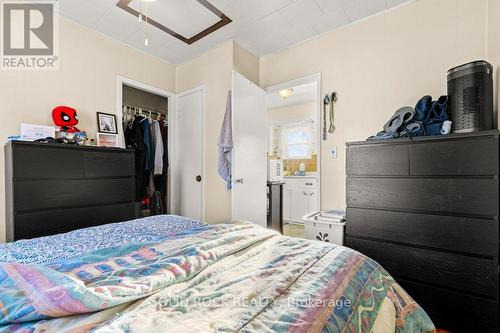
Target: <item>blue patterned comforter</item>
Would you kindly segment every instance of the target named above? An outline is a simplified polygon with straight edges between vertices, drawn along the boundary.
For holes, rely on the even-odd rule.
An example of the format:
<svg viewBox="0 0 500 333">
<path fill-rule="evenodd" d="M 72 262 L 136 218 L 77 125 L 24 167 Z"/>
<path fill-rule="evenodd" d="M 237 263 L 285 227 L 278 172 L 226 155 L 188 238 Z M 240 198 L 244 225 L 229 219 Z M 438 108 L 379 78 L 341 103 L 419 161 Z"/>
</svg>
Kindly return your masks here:
<svg viewBox="0 0 500 333">
<path fill-rule="evenodd" d="M 184 217 L 169 215 L 159 215 L 120 223 L 110 224 L 77 230 L 67 233 L 27 240 L 22 240 L 10 243 L 0 244 L 0 262 L 14 262 L 28 264 L 49 264 L 60 260 L 82 255 L 96 250 L 132 244 L 142 244 L 162 240 L 186 230 L 207 227 L 201 222 Z"/>
<path fill-rule="evenodd" d="M 85 332 L 102 333 L 118 332 L 141 333 L 161 332 L 178 333 L 196 332 L 289 333 L 435 333 L 434 325 L 426 314 L 380 265 L 356 251 L 327 243 L 287 237 L 248 222 L 237 222 L 229 224 L 205 225 L 178 232 L 159 241 L 131 244 L 97 250 L 83 255 L 44 265 L 12 263 L 0 263 L 0 333 L 44 332 L 67 333 Z M 172 217 L 154 218 L 160 225 L 160 230 L 172 221 Z M 139 233 L 150 224 L 143 220 L 130 223 L 138 225 Z M 133 230 L 128 222 L 123 229 Z"/>
</svg>

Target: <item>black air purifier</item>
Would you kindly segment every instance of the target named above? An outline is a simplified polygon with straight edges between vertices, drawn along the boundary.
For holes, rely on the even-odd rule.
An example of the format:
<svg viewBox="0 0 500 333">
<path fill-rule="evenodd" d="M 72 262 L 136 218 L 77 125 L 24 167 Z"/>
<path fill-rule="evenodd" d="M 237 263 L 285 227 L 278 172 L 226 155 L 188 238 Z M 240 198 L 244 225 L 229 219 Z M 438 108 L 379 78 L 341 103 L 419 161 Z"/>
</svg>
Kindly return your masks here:
<svg viewBox="0 0 500 333">
<path fill-rule="evenodd" d="M 453 68 L 448 71 L 448 90 L 449 100 L 448 111 L 452 121 L 452 133 L 465 133 L 469 132 L 489 130 L 493 129 L 493 69 L 492 65 L 485 61 L 476 61 Z"/>
</svg>

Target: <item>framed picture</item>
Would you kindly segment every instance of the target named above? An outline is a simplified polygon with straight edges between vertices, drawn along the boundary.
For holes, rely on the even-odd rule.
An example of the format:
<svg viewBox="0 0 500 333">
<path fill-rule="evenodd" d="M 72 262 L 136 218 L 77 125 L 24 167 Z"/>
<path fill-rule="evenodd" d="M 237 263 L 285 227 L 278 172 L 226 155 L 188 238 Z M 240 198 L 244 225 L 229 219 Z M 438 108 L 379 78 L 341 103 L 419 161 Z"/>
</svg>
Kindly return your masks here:
<svg viewBox="0 0 500 333">
<path fill-rule="evenodd" d="M 97 133 L 97 146 L 104 147 L 119 147 L 119 143 L 118 136 L 117 134 Z"/>
<path fill-rule="evenodd" d="M 98 131 L 102 133 L 107 133 L 116 134 L 118 133 L 117 128 L 116 119 L 116 115 L 98 112 L 97 113 Z"/>
</svg>

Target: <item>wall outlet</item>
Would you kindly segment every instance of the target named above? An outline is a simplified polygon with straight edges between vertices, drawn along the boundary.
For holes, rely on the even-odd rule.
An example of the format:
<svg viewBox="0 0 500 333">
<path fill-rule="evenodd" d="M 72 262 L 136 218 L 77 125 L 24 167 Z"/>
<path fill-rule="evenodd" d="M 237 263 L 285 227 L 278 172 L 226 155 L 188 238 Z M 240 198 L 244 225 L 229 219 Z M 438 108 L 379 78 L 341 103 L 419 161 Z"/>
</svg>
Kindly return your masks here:
<svg viewBox="0 0 500 333">
<path fill-rule="evenodd" d="M 329 153 L 330 157 L 331 158 L 336 159 L 337 157 L 337 146 L 331 146 L 330 149 Z"/>
</svg>

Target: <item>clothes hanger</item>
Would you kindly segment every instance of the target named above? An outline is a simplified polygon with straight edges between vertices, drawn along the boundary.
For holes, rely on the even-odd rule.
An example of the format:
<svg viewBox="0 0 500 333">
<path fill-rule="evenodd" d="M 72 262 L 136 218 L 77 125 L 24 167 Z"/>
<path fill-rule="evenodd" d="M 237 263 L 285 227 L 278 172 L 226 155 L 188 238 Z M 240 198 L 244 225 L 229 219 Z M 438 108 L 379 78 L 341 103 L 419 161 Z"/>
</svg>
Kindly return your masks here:
<svg viewBox="0 0 500 333">
<path fill-rule="evenodd" d="M 141 116 L 144 118 L 139 121 L 140 123 L 143 122 L 143 121 L 148 119 L 148 118 L 147 116 L 143 114 L 143 111 L 140 107 L 139 110 L 140 116 Z"/>
</svg>

